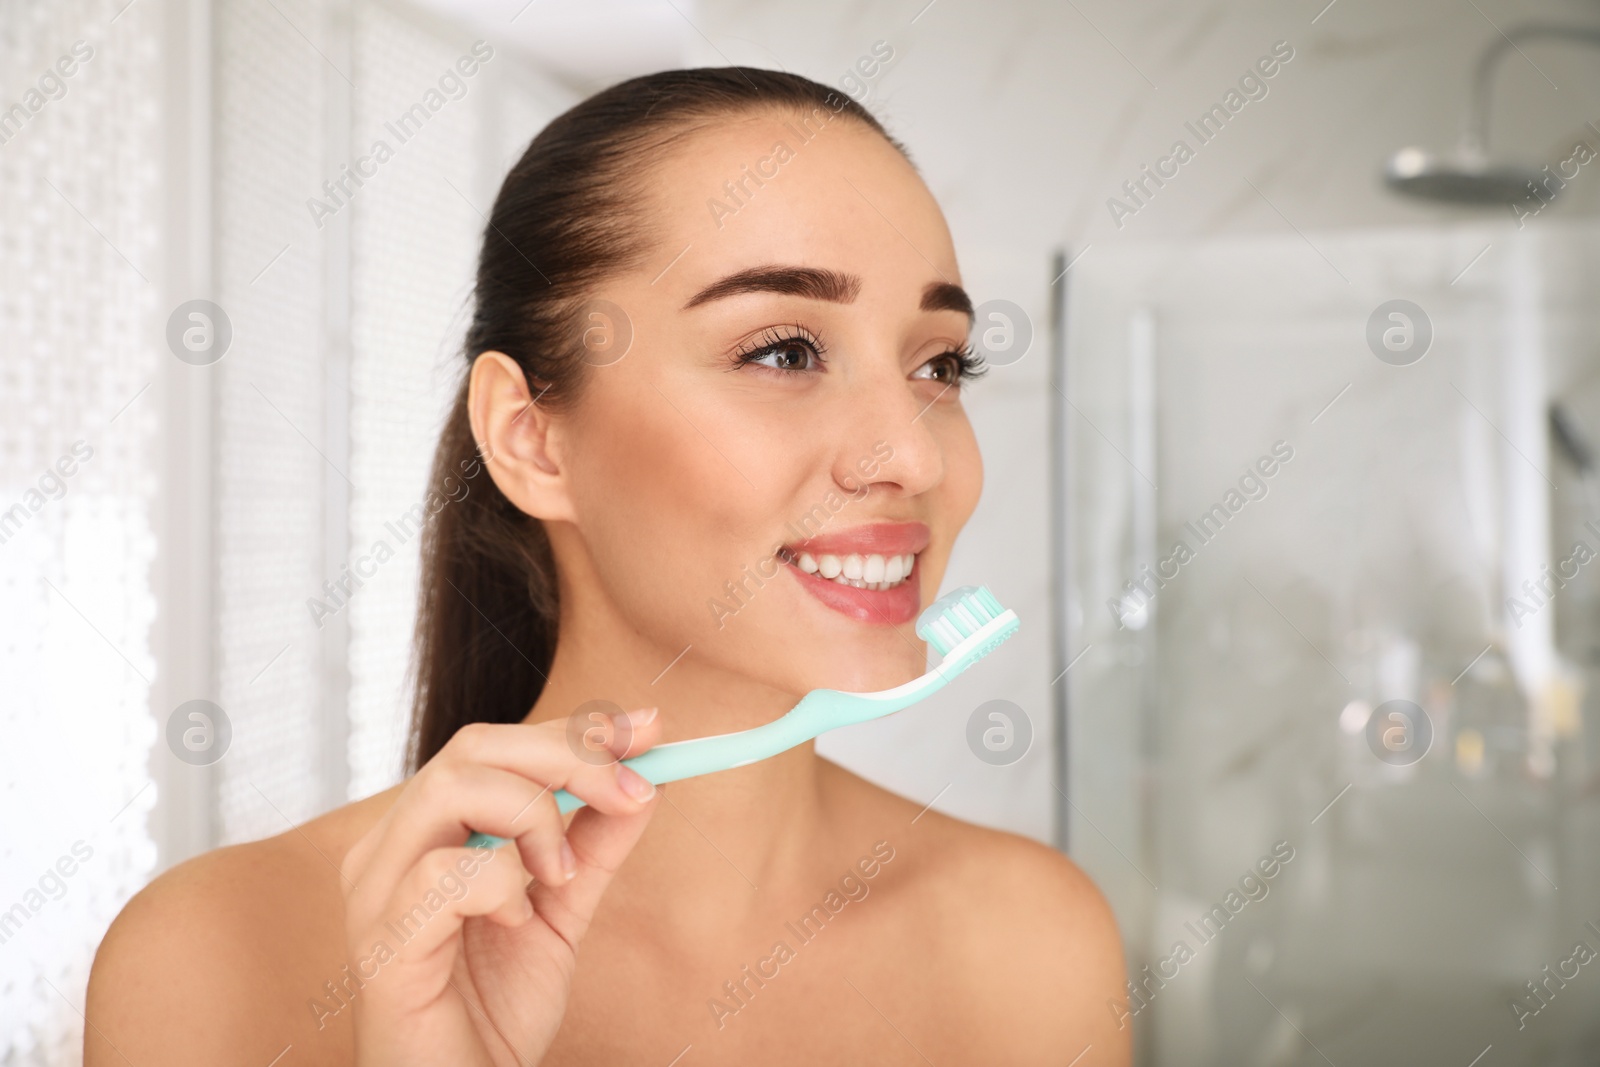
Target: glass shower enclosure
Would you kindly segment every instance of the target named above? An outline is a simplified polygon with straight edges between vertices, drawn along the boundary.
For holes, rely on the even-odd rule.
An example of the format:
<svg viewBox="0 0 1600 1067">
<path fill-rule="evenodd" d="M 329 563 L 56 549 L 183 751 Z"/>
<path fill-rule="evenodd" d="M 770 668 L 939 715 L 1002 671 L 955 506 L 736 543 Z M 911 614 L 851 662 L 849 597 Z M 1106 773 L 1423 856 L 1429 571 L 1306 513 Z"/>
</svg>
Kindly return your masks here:
<svg viewBox="0 0 1600 1067">
<path fill-rule="evenodd" d="M 1565 223 L 1250 236 L 1089 249 L 1067 272 L 1058 332 L 1061 657 L 1066 845 L 1113 901 L 1129 952 L 1129 987 L 1105 1009 L 1133 1032 L 1140 1065 L 1514 1065 L 1600 1063 L 1600 690 L 1600 291 L 1600 227 Z"/>
</svg>

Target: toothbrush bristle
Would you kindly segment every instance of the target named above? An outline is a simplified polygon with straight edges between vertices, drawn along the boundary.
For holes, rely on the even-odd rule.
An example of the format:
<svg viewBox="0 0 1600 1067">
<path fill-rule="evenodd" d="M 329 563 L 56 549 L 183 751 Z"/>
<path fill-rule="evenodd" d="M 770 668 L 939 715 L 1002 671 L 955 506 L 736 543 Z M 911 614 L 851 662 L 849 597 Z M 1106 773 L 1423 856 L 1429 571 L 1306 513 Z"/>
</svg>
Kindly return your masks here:
<svg viewBox="0 0 1600 1067">
<path fill-rule="evenodd" d="M 920 615 L 916 627 L 919 636 L 933 646 L 940 655 L 944 655 L 989 622 L 1003 613 L 1005 609 L 985 586 L 962 586 L 946 594 L 928 606 Z"/>
</svg>

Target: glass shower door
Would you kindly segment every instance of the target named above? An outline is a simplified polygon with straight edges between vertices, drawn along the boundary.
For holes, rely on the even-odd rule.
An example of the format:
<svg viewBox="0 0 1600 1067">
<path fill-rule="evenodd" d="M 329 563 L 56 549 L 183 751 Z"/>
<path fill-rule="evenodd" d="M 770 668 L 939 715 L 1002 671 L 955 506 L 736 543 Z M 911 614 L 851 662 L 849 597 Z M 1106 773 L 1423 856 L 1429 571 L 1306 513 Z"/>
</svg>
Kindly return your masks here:
<svg viewBox="0 0 1600 1067">
<path fill-rule="evenodd" d="M 1600 361 L 1594 291 L 1600 248 L 1593 225 L 1518 232 L 1486 227 L 1233 238 L 1089 250 L 1070 273 L 1065 352 L 1068 555 L 1063 663 L 1083 656 L 1068 675 L 1068 848 L 1112 898 L 1130 951 L 1130 988 L 1105 1009 L 1134 1030 L 1141 1064 L 1590 1064 L 1600 1059 L 1600 957 L 1600 884 L 1595 671 L 1599 663 L 1600 514 L 1592 478 L 1600 456 Z"/>
</svg>

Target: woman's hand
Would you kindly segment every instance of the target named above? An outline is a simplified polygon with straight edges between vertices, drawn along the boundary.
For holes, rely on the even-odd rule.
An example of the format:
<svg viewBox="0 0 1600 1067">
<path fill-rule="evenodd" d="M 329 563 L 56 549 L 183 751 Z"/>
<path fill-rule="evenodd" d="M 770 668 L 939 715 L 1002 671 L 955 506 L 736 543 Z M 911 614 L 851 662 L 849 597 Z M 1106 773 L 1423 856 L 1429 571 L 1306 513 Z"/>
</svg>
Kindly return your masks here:
<svg viewBox="0 0 1600 1067">
<path fill-rule="evenodd" d="M 414 776 L 382 819 L 354 844 L 341 865 L 349 968 L 363 983 L 352 998 L 357 1064 L 363 1067 L 448 1064 L 521 1067 L 541 1061 L 565 1014 L 578 944 L 610 879 L 637 842 L 654 808 L 654 786 L 616 760 L 649 749 L 660 736 L 654 708 L 604 722 L 609 744 L 576 752 L 563 719 L 536 724 L 472 724 L 463 728 Z M 587 802 L 564 832 L 554 793 L 562 787 Z M 516 840 L 494 850 L 464 847 L 470 829 Z M 586 747 L 600 730 L 585 733 Z"/>
</svg>

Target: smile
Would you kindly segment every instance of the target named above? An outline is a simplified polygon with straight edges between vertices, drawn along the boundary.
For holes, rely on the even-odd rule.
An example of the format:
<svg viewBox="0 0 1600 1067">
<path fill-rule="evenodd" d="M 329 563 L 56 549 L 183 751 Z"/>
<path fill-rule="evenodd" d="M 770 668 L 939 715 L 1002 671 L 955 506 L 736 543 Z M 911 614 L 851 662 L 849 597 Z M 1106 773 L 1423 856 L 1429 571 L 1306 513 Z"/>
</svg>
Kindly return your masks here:
<svg viewBox="0 0 1600 1067">
<path fill-rule="evenodd" d="M 809 552 L 800 552 L 796 558 L 787 547 L 779 550 L 779 557 L 804 572 L 851 587 L 881 591 L 897 586 L 908 580 L 914 568 L 916 553 L 884 555 L 876 554 L 851 554 L 843 556 L 827 553 L 815 557 Z"/>
<path fill-rule="evenodd" d="M 830 533 L 781 546 L 776 553 L 802 586 L 824 605 L 857 621 L 882 624 L 902 624 L 915 619 L 921 607 L 919 555 L 930 543 L 930 529 L 921 522 L 872 524 Z"/>
</svg>

